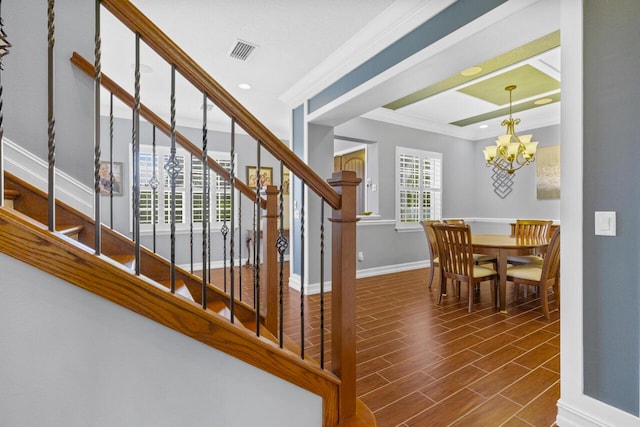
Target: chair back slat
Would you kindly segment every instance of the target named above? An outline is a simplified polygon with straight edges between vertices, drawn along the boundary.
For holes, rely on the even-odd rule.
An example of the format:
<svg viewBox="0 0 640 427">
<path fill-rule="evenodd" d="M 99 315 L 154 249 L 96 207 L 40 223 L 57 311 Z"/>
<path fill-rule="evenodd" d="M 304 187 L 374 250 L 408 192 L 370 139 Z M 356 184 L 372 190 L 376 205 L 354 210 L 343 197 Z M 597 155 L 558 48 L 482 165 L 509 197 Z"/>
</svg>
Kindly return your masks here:
<svg viewBox="0 0 640 427">
<path fill-rule="evenodd" d="M 542 267 L 541 282 L 545 283 L 551 280 L 555 280 L 559 277 L 560 267 L 560 228 L 557 228 L 553 234 L 550 241 L 545 254 L 543 266 Z"/>
<path fill-rule="evenodd" d="M 443 270 L 446 274 L 473 277 L 473 266 L 474 262 L 471 239 L 471 230 L 469 225 L 461 225 L 433 224 L 440 257 L 440 262 Z"/>
<path fill-rule="evenodd" d="M 444 218 L 443 223 L 451 225 L 465 225 L 465 221 L 464 219 L 456 218 L 448 218 L 450 219 L 445 219 Z"/>
<path fill-rule="evenodd" d="M 425 220 L 420 222 L 423 228 L 424 228 L 427 239 L 430 253 L 430 258 L 432 261 L 439 256 L 436 239 L 435 232 L 433 228 L 433 224 L 441 223 L 439 220 Z"/>
<path fill-rule="evenodd" d="M 549 233 L 549 228 L 552 224 L 552 220 L 519 220 L 516 221 L 515 230 L 515 236 L 518 240 L 527 241 L 547 241 Z"/>
</svg>

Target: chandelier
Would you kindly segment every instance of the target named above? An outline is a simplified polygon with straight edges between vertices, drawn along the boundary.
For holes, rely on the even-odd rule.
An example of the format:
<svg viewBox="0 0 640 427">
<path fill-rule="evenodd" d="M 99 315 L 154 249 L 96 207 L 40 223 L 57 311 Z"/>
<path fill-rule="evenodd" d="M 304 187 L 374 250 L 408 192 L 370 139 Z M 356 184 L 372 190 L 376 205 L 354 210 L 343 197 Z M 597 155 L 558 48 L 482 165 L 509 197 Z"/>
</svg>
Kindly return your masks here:
<svg viewBox="0 0 640 427">
<path fill-rule="evenodd" d="M 502 121 L 501 125 L 507 128 L 505 135 L 500 135 L 496 141 L 496 145 L 487 146 L 483 151 L 487 167 L 495 167 L 509 174 L 512 174 L 524 166 L 531 163 L 535 160 L 536 148 L 539 142 L 531 142 L 532 135 L 524 135 L 519 137 L 515 131 L 515 125 L 520 124 L 520 119 L 514 119 L 512 116 L 512 91 L 516 89 L 516 85 L 511 85 L 504 88 L 509 92 L 509 118 Z"/>
</svg>

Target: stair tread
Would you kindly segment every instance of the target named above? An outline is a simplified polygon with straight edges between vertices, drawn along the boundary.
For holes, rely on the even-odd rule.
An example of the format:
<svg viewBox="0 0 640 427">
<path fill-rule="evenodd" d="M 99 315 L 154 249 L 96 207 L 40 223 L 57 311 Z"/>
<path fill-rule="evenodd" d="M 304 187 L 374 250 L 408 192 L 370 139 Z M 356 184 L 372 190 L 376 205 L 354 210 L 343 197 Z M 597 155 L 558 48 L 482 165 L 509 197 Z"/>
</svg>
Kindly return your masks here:
<svg viewBox="0 0 640 427">
<path fill-rule="evenodd" d="M 59 225 L 56 227 L 56 231 L 66 235 L 70 235 L 77 234 L 84 230 L 84 226 L 80 225 Z"/>
<path fill-rule="evenodd" d="M 192 301 L 195 301 L 185 282 L 181 279 L 175 279 L 175 293 L 180 295 Z M 158 281 L 162 284 L 169 288 L 170 288 L 171 284 L 169 279 L 164 281 Z"/>
<path fill-rule="evenodd" d="M 114 255 L 106 255 L 108 256 L 115 261 L 126 266 L 132 269 L 135 263 L 135 255 L 131 254 L 116 254 Z"/>
<path fill-rule="evenodd" d="M 16 190 L 9 189 L 5 189 L 4 192 L 4 198 L 6 199 L 13 200 L 17 199 L 20 195 L 20 192 Z"/>
</svg>

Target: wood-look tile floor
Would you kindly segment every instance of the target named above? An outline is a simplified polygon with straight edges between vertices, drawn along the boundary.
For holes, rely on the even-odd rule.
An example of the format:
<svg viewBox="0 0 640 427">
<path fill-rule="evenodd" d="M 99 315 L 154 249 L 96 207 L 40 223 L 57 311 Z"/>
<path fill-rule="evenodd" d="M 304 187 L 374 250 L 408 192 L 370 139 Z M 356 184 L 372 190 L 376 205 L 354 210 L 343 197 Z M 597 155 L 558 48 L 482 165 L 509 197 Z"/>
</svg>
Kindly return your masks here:
<svg viewBox="0 0 640 427">
<path fill-rule="evenodd" d="M 432 289 L 427 288 L 428 268 L 356 280 L 356 305 L 357 327 L 357 395 L 374 412 L 379 426 L 553 426 L 556 415 L 556 402 L 560 397 L 559 352 L 559 313 L 552 296 L 550 321 L 544 318 L 538 298 L 530 294 L 527 298 L 521 293 L 518 301 L 514 302 L 512 286 L 508 286 L 508 314 L 501 314 L 492 307 L 488 284 L 484 282 L 476 295 L 473 313 L 467 313 L 467 293 L 463 288 L 461 300 L 455 296 L 450 286 L 442 305 L 437 304 L 437 282 Z M 304 335 L 305 355 L 320 361 L 320 323 L 319 294 L 303 297 L 305 322 Z M 300 325 L 300 294 L 285 287 L 285 333 L 299 345 L 302 332 Z M 324 300 L 325 368 L 330 370 L 330 293 Z M 243 299 L 252 304 L 253 292 L 248 284 L 253 271 L 243 267 Z M 212 281 L 216 282 L 223 274 L 214 269 Z"/>
</svg>

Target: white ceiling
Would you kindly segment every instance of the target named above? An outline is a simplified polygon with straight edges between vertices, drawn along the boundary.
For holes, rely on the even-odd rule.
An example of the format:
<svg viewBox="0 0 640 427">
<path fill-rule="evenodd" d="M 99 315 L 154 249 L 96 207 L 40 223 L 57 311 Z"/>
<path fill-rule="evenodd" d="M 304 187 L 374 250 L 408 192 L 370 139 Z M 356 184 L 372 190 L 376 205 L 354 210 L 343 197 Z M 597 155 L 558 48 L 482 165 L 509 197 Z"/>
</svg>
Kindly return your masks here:
<svg viewBox="0 0 640 427">
<path fill-rule="evenodd" d="M 180 2 L 165 0 L 132 0 L 134 4 L 175 41 L 253 114 L 281 138 L 289 139 L 290 109 L 424 21 L 424 17 L 432 15 L 450 4 L 452 0 L 213 0 L 184 0 Z M 488 129 L 456 129 L 447 123 L 468 116 L 479 114 L 496 107 L 453 91 L 447 91 L 397 111 L 391 111 L 377 107 L 434 82 L 428 78 L 442 79 L 498 54 L 559 27 L 559 7 L 556 0 L 513 0 L 500 10 L 510 21 L 502 26 L 502 35 L 496 36 L 490 19 L 476 23 L 449 44 L 459 60 L 440 60 L 438 73 L 410 73 L 404 79 L 399 69 L 395 82 L 390 76 L 386 89 L 365 97 L 350 105 L 347 101 L 335 116 L 318 112 L 319 121 L 333 123 L 362 114 L 370 118 L 436 131 L 469 139 L 479 139 L 504 133 L 499 127 L 500 119 L 492 121 Z M 102 71 L 133 94 L 134 36 L 104 10 L 102 16 Z M 143 72 L 141 78 L 141 101 L 168 121 L 170 105 L 170 68 L 142 44 L 141 63 L 151 68 L 151 72 Z M 200 128 L 202 124 L 202 97 L 179 77 L 176 81 L 176 111 L 178 124 Z M 547 125 L 559 122 L 559 103 L 518 114 L 524 125 Z M 560 56 L 557 49 L 530 61 L 559 80 Z M 238 39 L 256 44 L 258 47 L 246 62 L 230 58 L 228 54 Z M 411 59 L 412 65 L 405 67 L 409 72 L 444 55 L 432 52 Z M 208 117 L 209 128 L 228 129 L 228 121 L 213 110 Z M 116 115 L 129 118 L 131 111 L 115 106 Z M 540 23 L 540 29 L 528 29 L 527 17 Z M 253 89 L 246 91 L 238 88 L 238 83 L 250 83 Z M 500 37 L 504 37 L 504 46 L 495 46 Z M 464 67 L 465 60 L 473 61 Z M 526 21 L 519 25 L 518 18 Z"/>
</svg>

